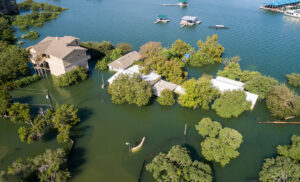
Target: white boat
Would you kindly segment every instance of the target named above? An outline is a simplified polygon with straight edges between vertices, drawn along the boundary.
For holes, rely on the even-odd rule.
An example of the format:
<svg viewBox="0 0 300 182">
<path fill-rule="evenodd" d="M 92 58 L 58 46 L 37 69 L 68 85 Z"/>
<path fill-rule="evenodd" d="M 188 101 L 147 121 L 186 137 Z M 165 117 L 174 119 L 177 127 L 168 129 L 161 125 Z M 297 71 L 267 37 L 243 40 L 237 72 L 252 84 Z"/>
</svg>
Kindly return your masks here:
<svg viewBox="0 0 300 182">
<path fill-rule="evenodd" d="M 284 12 L 284 14 L 288 16 L 300 18 L 300 9 L 296 10 L 289 10 Z"/>
</svg>

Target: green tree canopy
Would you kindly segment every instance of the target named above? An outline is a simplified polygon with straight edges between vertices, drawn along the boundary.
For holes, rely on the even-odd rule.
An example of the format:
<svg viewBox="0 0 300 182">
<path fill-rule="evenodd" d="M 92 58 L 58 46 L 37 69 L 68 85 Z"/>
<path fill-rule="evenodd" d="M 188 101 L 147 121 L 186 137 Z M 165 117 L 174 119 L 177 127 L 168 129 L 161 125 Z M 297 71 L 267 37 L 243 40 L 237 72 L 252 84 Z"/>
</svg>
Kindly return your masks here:
<svg viewBox="0 0 300 182">
<path fill-rule="evenodd" d="M 260 76 L 256 76 L 254 77 L 245 84 L 244 88 L 248 91 L 252 93 L 257 94 L 259 97 L 259 99 L 265 99 L 268 94 L 273 86 L 274 86 L 278 85 L 278 81 L 275 79 L 274 78 L 261 75 Z"/>
<path fill-rule="evenodd" d="M 300 181 L 300 164 L 299 164 L 295 161 L 289 158 L 283 156 L 279 156 L 276 158 L 271 158 L 265 159 L 265 161 L 261 170 L 259 174 L 259 180 L 262 182 L 296 182 Z"/>
<path fill-rule="evenodd" d="M 160 95 L 157 99 L 158 103 L 161 105 L 167 106 L 171 106 L 175 104 L 174 93 L 168 89 L 166 89 L 162 91 Z"/>
<path fill-rule="evenodd" d="M 178 146 L 173 146 L 167 154 L 163 153 L 158 154 L 152 161 L 152 162 L 146 165 L 146 169 L 153 174 L 154 180 L 162 182 L 184 181 L 203 182 L 211 182 L 213 178 L 212 175 L 212 171 L 209 165 L 198 161 L 193 161 L 189 155 L 189 153 L 186 148 L 181 147 L 177 145 Z"/>
<path fill-rule="evenodd" d="M 118 48 L 122 50 L 122 55 L 124 55 L 132 51 L 132 46 L 130 44 L 126 43 L 119 43 L 117 44 L 117 48 Z"/>
<path fill-rule="evenodd" d="M 292 144 L 290 145 L 286 145 L 280 146 L 282 145 L 277 146 L 277 150 L 278 154 L 283 155 L 283 156 L 291 158 L 298 161 L 300 160 L 300 136 L 293 135 L 291 138 Z"/>
<path fill-rule="evenodd" d="M 294 91 L 289 89 L 285 84 L 280 84 L 280 85 L 272 87 L 267 97 L 266 104 L 272 115 L 273 116 L 279 118 L 286 118 L 296 116 L 300 116 L 300 96 L 296 95 Z"/>
<path fill-rule="evenodd" d="M 293 86 L 298 87 L 300 86 L 300 74 L 292 73 L 287 75 L 286 76 L 287 80 L 288 78 L 288 83 Z"/>
<path fill-rule="evenodd" d="M 139 75 L 135 74 L 135 75 L 120 74 L 113 82 L 113 83 L 109 85 L 108 91 L 111 96 L 111 99 L 113 103 L 118 104 L 125 104 L 123 103 L 135 104 L 140 107 L 143 106 L 147 105 L 149 103 L 152 96 L 152 90 L 151 88 L 146 81 L 140 78 Z"/>
<path fill-rule="evenodd" d="M 192 55 L 189 62 L 191 66 L 195 67 L 199 67 L 206 64 L 210 64 L 221 63 L 222 61 L 222 55 L 224 51 L 224 47 L 222 47 L 222 45 L 218 43 L 218 35 L 214 34 L 212 37 L 208 36 L 206 42 L 199 40 L 197 44 L 198 46 L 198 50 L 196 54 Z"/>
<path fill-rule="evenodd" d="M 246 100 L 246 95 L 244 91 L 239 91 L 235 90 L 231 92 L 229 91 L 224 92 L 221 96 L 221 97 L 216 99 L 212 106 L 212 108 L 216 110 L 217 115 L 218 115 L 221 117 L 226 118 L 237 117 L 245 111 L 250 110 L 251 106 L 251 102 L 247 101 Z"/>
<path fill-rule="evenodd" d="M 222 128 L 221 124 L 215 121 L 213 121 L 209 118 L 204 118 L 195 126 L 199 133 L 205 138 L 201 145 L 201 151 L 206 160 L 220 163 L 222 167 L 223 167 L 229 163 L 231 159 L 237 158 L 239 156 L 239 152 L 237 150 L 240 146 L 243 140 L 242 135 L 237 131 L 233 129 L 229 128 Z"/>
<path fill-rule="evenodd" d="M 197 80 L 193 79 L 191 79 L 183 83 L 182 87 L 185 89 L 185 94 L 180 95 L 178 99 L 178 103 L 183 106 L 186 107 L 195 109 L 200 108 L 205 110 L 209 109 L 209 105 L 213 100 L 219 96 L 219 92 L 214 88 L 213 87 L 211 83 L 211 79 L 212 77 L 205 75 L 202 76 L 202 77 Z"/>
</svg>

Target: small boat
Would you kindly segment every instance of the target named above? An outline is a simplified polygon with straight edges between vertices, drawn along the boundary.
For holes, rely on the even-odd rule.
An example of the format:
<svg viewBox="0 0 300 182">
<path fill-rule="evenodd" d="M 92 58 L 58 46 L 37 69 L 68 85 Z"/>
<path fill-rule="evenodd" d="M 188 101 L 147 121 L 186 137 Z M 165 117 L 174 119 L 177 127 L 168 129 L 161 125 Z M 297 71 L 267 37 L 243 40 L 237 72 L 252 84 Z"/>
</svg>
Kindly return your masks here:
<svg viewBox="0 0 300 182">
<path fill-rule="evenodd" d="M 226 27 L 223 25 L 217 25 L 213 26 L 209 26 L 208 28 L 213 29 L 227 29 L 230 27 Z"/>
<path fill-rule="evenodd" d="M 300 18 L 300 9 L 296 10 L 289 10 L 284 12 L 284 15 L 294 17 Z"/>
<path fill-rule="evenodd" d="M 158 14 L 157 19 L 154 23 L 156 24 L 160 22 L 167 23 L 170 21 L 167 17 L 167 15 L 159 15 Z"/>
</svg>

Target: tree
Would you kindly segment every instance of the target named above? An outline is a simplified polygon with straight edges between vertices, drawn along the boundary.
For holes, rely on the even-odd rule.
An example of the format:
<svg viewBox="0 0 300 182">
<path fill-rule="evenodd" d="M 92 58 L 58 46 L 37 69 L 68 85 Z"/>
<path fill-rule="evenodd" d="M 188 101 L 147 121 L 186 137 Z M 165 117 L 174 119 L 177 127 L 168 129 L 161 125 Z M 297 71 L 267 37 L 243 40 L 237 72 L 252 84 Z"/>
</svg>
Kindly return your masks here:
<svg viewBox="0 0 300 182">
<path fill-rule="evenodd" d="M 70 85 L 77 84 L 81 81 L 86 80 L 88 76 L 85 68 L 81 66 L 78 66 L 77 68 L 71 71 L 57 77 L 56 82 L 56 84 L 60 87 L 65 87 Z"/>
<path fill-rule="evenodd" d="M 292 73 L 287 75 L 286 76 L 287 80 L 288 78 L 288 83 L 293 86 L 298 87 L 300 86 L 300 74 Z"/>
<path fill-rule="evenodd" d="M 161 42 L 151 42 L 153 41 L 149 42 L 140 47 L 140 52 L 139 52 L 142 56 L 147 58 L 148 57 L 152 57 L 154 55 L 158 55 L 158 54 L 162 48 L 162 46 Z"/>
<path fill-rule="evenodd" d="M 152 90 L 151 88 L 146 81 L 140 78 L 138 74 L 130 75 L 124 74 L 120 74 L 113 82 L 113 83 L 109 85 L 108 91 L 111 96 L 111 99 L 113 103 L 118 104 L 125 104 L 123 103 L 135 104 L 140 107 L 143 106 L 147 105 L 149 103 L 152 96 Z"/>
<path fill-rule="evenodd" d="M 167 89 L 166 89 L 162 91 L 160 95 L 157 99 L 158 103 L 161 105 L 167 106 L 171 106 L 175 104 L 174 93 L 171 91 Z"/>
<path fill-rule="evenodd" d="M 176 40 L 172 45 L 172 47 L 170 51 L 172 52 L 173 56 L 180 58 L 183 58 L 181 57 L 185 56 L 185 54 L 190 52 L 192 49 L 191 45 L 188 44 L 181 40 Z"/>
<path fill-rule="evenodd" d="M 282 156 L 288 157 L 295 160 L 299 161 L 300 159 L 300 136 L 293 135 L 291 138 L 292 143 L 291 145 L 287 145 L 281 146 L 282 145 L 277 146 L 277 151 L 279 155 L 284 155 Z"/>
<path fill-rule="evenodd" d="M 103 70 L 107 70 L 108 69 L 108 65 L 111 61 L 111 59 L 107 57 L 105 57 L 102 59 L 97 61 L 97 63 L 95 67 L 95 69 L 103 71 Z"/>
<path fill-rule="evenodd" d="M 13 102 L 12 98 L 8 92 L 6 90 L 2 89 L 0 91 L 0 114 L 3 118 L 4 117 L 7 115 L 7 110 L 11 105 Z"/>
<path fill-rule="evenodd" d="M 273 86 L 276 86 L 278 83 L 279 82 L 275 79 L 274 78 L 261 75 L 260 76 L 256 76 L 254 77 L 245 84 L 244 88 L 248 91 L 252 93 L 257 94 L 259 97 L 259 99 L 265 99 L 268 94 Z"/>
<path fill-rule="evenodd" d="M 242 74 L 242 71 L 239 64 L 234 62 L 230 62 L 229 64 L 224 67 L 223 71 L 219 70 L 217 73 L 217 76 L 220 76 L 235 80 L 239 80 Z"/>
<path fill-rule="evenodd" d="M 69 133 L 70 129 L 77 124 L 80 120 L 77 115 L 78 109 L 75 109 L 73 105 L 70 105 L 64 104 L 62 105 L 57 105 L 56 108 L 55 112 L 53 113 L 51 121 L 50 121 L 54 128 L 58 129 L 58 132 L 57 139 L 59 143 L 65 142 L 70 140 Z"/>
<path fill-rule="evenodd" d="M 246 95 L 244 91 L 239 91 L 235 90 L 231 92 L 229 91 L 224 92 L 221 96 L 221 97 L 216 99 L 212 106 L 212 109 L 215 109 L 218 116 L 225 118 L 237 117 L 245 111 L 250 110 L 251 106 L 251 102 L 247 101 L 246 100 Z"/>
<path fill-rule="evenodd" d="M 14 80 L 29 73 L 28 60 L 28 53 L 29 52 L 24 49 L 14 45 L 8 45 L 7 43 L 0 41 L 0 84 L 3 83 Z"/>
<path fill-rule="evenodd" d="M 209 118 L 203 118 L 196 126 L 196 128 L 200 134 L 204 137 L 206 138 L 204 140 L 201 144 L 201 151 L 206 160 L 210 161 L 214 161 L 220 163 L 222 167 L 223 167 L 229 163 L 231 159 L 233 159 L 239 156 L 239 152 L 237 150 L 242 142 L 243 141 L 242 136 L 239 132 L 233 129 L 229 128 L 222 128 L 221 124 L 215 121 L 213 121 Z"/>
<path fill-rule="evenodd" d="M 198 133 L 204 137 L 208 136 L 211 137 L 216 137 L 219 133 L 222 128 L 221 124 L 220 123 L 216 121 L 212 121 L 209 117 L 205 118 L 204 118 L 195 126 L 197 131 L 200 132 Z"/>
<path fill-rule="evenodd" d="M 190 65 L 195 67 L 199 67 L 206 64 L 210 64 L 221 63 L 222 61 L 222 55 L 224 51 L 224 47 L 221 46 L 218 42 L 218 35 L 214 34 L 212 37 L 208 36 L 206 42 L 199 40 L 197 44 L 198 46 L 198 50 L 196 54 L 192 55 L 190 61 Z"/>
<path fill-rule="evenodd" d="M 266 104 L 272 115 L 273 116 L 282 119 L 282 118 L 295 117 L 300 115 L 300 96 L 296 95 L 294 91 L 289 89 L 285 84 L 280 84 L 280 85 L 272 87 L 267 97 Z"/>
<path fill-rule="evenodd" d="M 209 109 L 209 105 L 213 100 L 219 96 L 219 92 L 214 88 L 213 87 L 211 83 L 211 77 L 206 75 L 203 76 L 197 80 L 193 79 L 191 79 L 183 83 L 182 87 L 185 89 L 185 94 L 180 95 L 178 99 L 178 103 L 183 106 L 186 107 L 195 109 L 200 108 L 205 110 Z"/>
<path fill-rule="evenodd" d="M 259 180 L 262 182 L 290 182 L 296 182 L 300 180 L 300 165 L 295 161 L 289 158 L 282 156 L 277 156 L 279 157 L 265 159 L 265 161 L 261 170 L 259 174 Z"/>
<path fill-rule="evenodd" d="M 122 55 L 124 55 L 132 51 L 132 46 L 130 44 L 126 43 L 119 43 L 117 44 L 117 48 L 118 48 L 122 50 Z"/>
<path fill-rule="evenodd" d="M 211 182 L 213 177 L 212 176 L 212 171 L 209 165 L 198 161 L 193 162 L 189 155 L 189 153 L 186 148 L 181 147 L 177 145 L 178 146 L 173 146 L 167 154 L 163 153 L 158 154 L 152 161 L 152 162 L 146 165 L 146 169 L 153 174 L 154 179 L 157 181 L 164 181 L 168 182 L 175 181 L 182 181 L 205 182 Z"/>
</svg>

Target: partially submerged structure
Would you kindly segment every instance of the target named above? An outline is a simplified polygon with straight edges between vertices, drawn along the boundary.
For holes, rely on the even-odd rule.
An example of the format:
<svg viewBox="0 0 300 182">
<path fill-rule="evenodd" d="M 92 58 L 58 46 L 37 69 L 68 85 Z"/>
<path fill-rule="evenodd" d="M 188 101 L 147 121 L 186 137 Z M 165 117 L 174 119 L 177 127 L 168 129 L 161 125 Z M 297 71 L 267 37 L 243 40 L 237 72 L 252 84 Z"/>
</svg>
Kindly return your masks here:
<svg viewBox="0 0 300 182">
<path fill-rule="evenodd" d="M 167 16 L 168 15 L 159 15 L 158 14 L 157 19 L 154 23 L 156 24 L 160 22 L 167 23 L 170 21 Z"/>
<path fill-rule="evenodd" d="M 15 14 L 19 13 L 17 5 L 16 0 L 0 0 L 0 12 L 4 14 Z"/>
<path fill-rule="evenodd" d="M 237 90 L 244 91 L 244 83 L 242 82 L 237 81 L 230 79 L 218 76 L 216 78 L 211 80 L 212 85 L 222 93 L 226 91 L 230 91 Z M 245 91 L 246 96 L 246 100 L 251 102 L 251 109 L 253 109 L 255 105 L 258 98 L 258 95 Z"/>
<path fill-rule="evenodd" d="M 184 16 L 181 20 L 180 25 L 181 27 L 188 26 L 192 26 L 196 24 L 200 24 L 201 22 L 202 21 L 198 19 L 200 18 L 193 16 Z"/>
<path fill-rule="evenodd" d="M 143 57 L 138 53 L 139 52 L 133 51 L 121 57 L 114 61 L 109 64 L 108 65 L 109 69 L 115 71 L 121 71 L 126 69 L 131 66 L 134 62 L 139 60 Z"/>
<path fill-rule="evenodd" d="M 299 7 L 300 0 L 277 0 L 273 1 L 265 2 L 260 8 L 262 9 L 274 11 L 283 13 L 286 9 L 295 7 Z"/>
<path fill-rule="evenodd" d="M 30 55 L 30 61 L 34 64 L 34 68 L 39 69 L 49 69 L 52 75 L 58 76 L 66 73 L 74 69 L 78 66 L 84 66 L 88 71 L 88 59 L 90 59 L 90 56 L 86 54 L 87 49 L 79 46 L 79 38 L 74 37 L 70 36 L 66 36 L 62 37 L 47 37 L 35 45 L 28 48 Z"/>
</svg>

